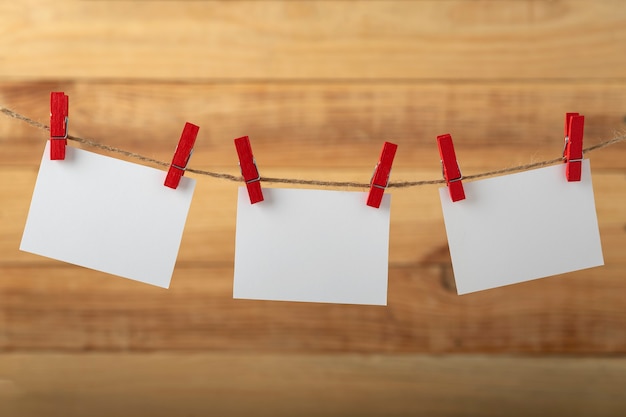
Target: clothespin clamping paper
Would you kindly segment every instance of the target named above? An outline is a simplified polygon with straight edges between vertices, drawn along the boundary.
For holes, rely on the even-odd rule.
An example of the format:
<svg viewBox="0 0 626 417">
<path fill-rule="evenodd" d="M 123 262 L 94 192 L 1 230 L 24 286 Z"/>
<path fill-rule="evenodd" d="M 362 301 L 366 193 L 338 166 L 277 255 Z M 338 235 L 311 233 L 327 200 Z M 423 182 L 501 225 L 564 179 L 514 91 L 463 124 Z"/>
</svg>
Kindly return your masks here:
<svg viewBox="0 0 626 417">
<path fill-rule="evenodd" d="M 465 199 L 464 189 L 462 183 L 462 176 L 456 157 L 453 142 L 450 134 L 445 134 L 437 137 L 437 142 L 442 165 L 443 176 L 446 182 L 451 198 L 453 202 L 459 201 Z"/>
<path fill-rule="evenodd" d="M 584 117 L 578 113 L 566 113 L 565 128 L 565 144 L 563 154 L 566 165 L 566 177 L 569 182 L 581 180 L 581 175 L 583 155 L 583 143 Z"/>
<path fill-rule="evenodd" d="M 388 187 L 392 165 L 397 148 L 396 144 L 385 142 L 382 149 L 379 161 L 375 168 L 370 184 L 370 188 L 367 200 L 367 205 L 375 208 L 379 208 L 386 188 Z"/>
<path fill-rule="evenodd" d="M 178 144 L 171 164 L 166 177 L 164 185 L 171 188 L 176 189 L 178 186 L 182 177 L 183 176 L 192 153 L 196 138 L 198 133 L 199 127 L 188 122 L 185 125 Z"/>
<path fill-rule="evenodd" d="M 50 99 L 50 160 L 64 160 L 65 158 L 68 130 L 68 117 L 69 97 L 62 92 L 51 92 Z"/>
<path fill-rule="evenodd" d="M 264 200 L 260 182 L 261 178 L 253 154 L 248 136 L 244 136 L 233 140 L 234 141 L 238 156 L 242 175 L 246 185 L 251 205 Z"/>
</svg>

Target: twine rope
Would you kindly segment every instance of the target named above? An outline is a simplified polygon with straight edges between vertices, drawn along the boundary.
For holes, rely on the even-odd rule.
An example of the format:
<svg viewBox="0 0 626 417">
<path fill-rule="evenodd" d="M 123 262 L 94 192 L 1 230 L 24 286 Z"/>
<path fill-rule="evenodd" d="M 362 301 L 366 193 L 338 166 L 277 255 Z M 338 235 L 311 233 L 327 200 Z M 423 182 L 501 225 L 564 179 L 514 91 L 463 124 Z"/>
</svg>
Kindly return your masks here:
<svg viewBox="0 0 626 417">
<path fill-rule="evenodd" d="M 95 148 L 118 154 L 144 162 L 168 168 L 169 163 L 111 146 L 80 137 L 68 134 L 67 139 Z M 368 188 L 370 183 L 311 180 L 288 178 L 261 177 L 262 181 L 269 183 L 276 183 L 306 185 L 312 185 L 325 187 Z M 551 165 L 564 161 L 564 157 L 559 157 L 550 160 L 546 160 L 507 168 L 463 176 L 464 181 L 504 174 L 518 172 Z M 445 184 L 445 179 L 438 179 L 434 180 L 402 181 L 389 182 L 388 188 L 407 188 L 428 185 Z M 0 111 L 7 116 L 21 121 L 40 130 L 50 131 L 50 127 L 4 107 L 0 107 Z M 230 174 L 190 168 L 186 168 L 187 172 L 219 179 L 235 182 L 243 181 L 242 177 Z M 584 154 L 625 141 L 626 135 L 617 133 L 613 138 L 582 149 Z"/>
</svg>

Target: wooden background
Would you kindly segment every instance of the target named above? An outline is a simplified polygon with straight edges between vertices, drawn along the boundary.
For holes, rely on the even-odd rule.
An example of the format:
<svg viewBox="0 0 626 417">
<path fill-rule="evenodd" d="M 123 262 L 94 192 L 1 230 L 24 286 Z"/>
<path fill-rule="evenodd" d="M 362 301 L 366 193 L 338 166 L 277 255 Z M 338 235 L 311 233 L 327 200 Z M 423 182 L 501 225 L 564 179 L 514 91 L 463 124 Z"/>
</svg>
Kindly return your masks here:
<svg viewBox="0 0 626 417">
<path fill-rule="evenodd" d="M 232 300 L 236 184 L 197 176 L 198 183 L 169 291 L 17 251 L 47 133 L 0 115 L 0 416 L 202 416 L 206 415 L 329 416 L 483 416 L 514 415 L 621 416 L 626 415 L 626 144 L 590 153 L 605 267 L 457 297 L 436 186 L 394 191 L 391 223 L 388 307 Z M 462 169 L 466 175 L 560 156 L 564 113 L 572 110 L 586 115 L 585 146 L 608 139 L 626 126 L 626 4 L 622 1 L 461 1 L 40 1 L 0 2 L 0 105 L 48 124 L 49 91 L 65 91 L 70 97 L 70 134 L 169 161 L 185 120 L 201 126 L 191 167 L 238 174 L 233 138 L 249 134 L 263 175 L 368 182 L 384 139 L 400 144 L 391 180 L 441 178 L 435 135 L 452 133 Z"/>
</svg>

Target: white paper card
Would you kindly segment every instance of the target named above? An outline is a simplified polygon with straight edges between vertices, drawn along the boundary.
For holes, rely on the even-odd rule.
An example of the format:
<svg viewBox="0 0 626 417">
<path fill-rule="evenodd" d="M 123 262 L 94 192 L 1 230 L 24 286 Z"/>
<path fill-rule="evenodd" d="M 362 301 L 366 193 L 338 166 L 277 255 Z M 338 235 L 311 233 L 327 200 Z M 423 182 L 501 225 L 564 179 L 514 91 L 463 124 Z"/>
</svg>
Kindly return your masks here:
<svg viewBox="0 0 626 417">
<path fill-rule="evenodd" d="M 183 177 L 176 190 L 163 186 L 166 172 L 152 168 L 96 154 L 67 146 L 65 160 L 49 160 L 49 141 L 42 159 L 20 248 L 21 250 L 165 288 L 169 287 L 185 223 L 195 186 L 195 180 Z"/>
<path fill-rule="evenodd" d="M 294 301 L 386 305 L 387 296 L 388 252 L 390 209 L 390 194 L 385 194 L 380 208 L 376 209 L 366 205 L 366 193 L 299 189 L 281 189 L 263 188 L 265 201 L 255 204 L 251 204 L 245 187 L 240 187 L 238 194 L 234 288 L 234 298 Z"/>
<path fill-rule="evenodd" d="M 597 266 L 604 265 L 595 207 L 589 160 L 583 160 L 582 181 L 570 182 L 566 181 L 564 164 L 478 181 L 463 183 L 466 199 L 453 203 L 446 187 L 439 189 L 458 295 Z"/>
</svg>

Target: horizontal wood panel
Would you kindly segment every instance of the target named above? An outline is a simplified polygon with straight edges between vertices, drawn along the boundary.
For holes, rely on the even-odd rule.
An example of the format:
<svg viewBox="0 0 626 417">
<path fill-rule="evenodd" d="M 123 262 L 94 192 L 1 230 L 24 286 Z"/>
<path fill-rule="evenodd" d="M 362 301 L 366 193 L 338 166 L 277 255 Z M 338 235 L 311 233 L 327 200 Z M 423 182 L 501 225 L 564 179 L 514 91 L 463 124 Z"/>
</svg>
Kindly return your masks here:
<svg viewBox="0 0 626 417">
<path fill-rule="evenodd" d="M 238 1 L 188 2 L 162 1 L 69 2 L 60 7 L 53 1 L 30 0 L 19 2 L 3 2 L 0 7 L 0 77 L 7 79 L 68 79 L 72 78 L 205 80 L 210 79 L 477 79 L 592 79 L 623 78 L 626 61 L 623 46 L 626 41 L 626 10 L 620 0 L 539 2 L 528 0 L 511 2 L 473 1 L 342 1 L 338 2 Z"/>
<path fill-rule="evenodd" d="M 389 259 L 392 264 L 427 264 L 435 262 L 449 262 L 447 241 L 437 186 L 428 186 L 389 190 L 393 197 L 391 214 Z M 196 176 L 197 184 L 186 225 L 178 258 L 179 262 L 206 262 L 222 264 L 232 264 L 234 258 L 237 192 L 238 183 Z M 0 197 L 3 203 L 0 207 L 0 222 L 4 230 L 0 237 L 0 264 L 18 263 L 23 264 L 53 265 L 59 263 L 42 257 L 18 251 L 38 170 L 34 168 L 10 168 L 0 169 Z M 612 174 L 598 170 L 593 172 L 593 177 L 596 205 L 605 261 L 609 264 L 625 264 L 624 249 L 626 241 L 626 176 L 620 173 Z M 275 170 L 265 171 L 270 175 L 280 177 L 295 177 L 342 181 L 361 180 L 366 182 L 371 174 L 371 169 L 361 171 L 347 170 L 338 171 L 334 170 Z M 441 171 L 414 171 L 394 169 L 393 179 L 437 179 Z"/>
<path fill-rule="evenodd" d="M 508 416 L 546 415 L 555 416 L 619 416 L 625 414 L 624 387 L 626 383 L 626 358 L 532 358 L 465 356 L 430 356 L 408 355 L 395 356 L 327 355 L 260 355 L 217 353 L 190 354 L 167 354 L 145 355 L 111 354 L 68 355 L 44 354 L 0 354 L 0 398 L 6 415 L 26 417 L 122 416 L 153 417 L 178 415 L 263 416 L 344 416 L 417 415 L 440 416 L 501 416 L 504 409 Z"/>
<path fill-rule="evenodd" d="M 549 353 L 626 353 L 626 305 L 623 300 L 626 283 L 623 278 L 623 267 L 610 265 L 462 296 L 456 296 L 451 269 L 447 264 L 427 266 L 390 268 L 388 307 L 242 300 L 232 300 L 233 266 L 219 268 L 180 265 L 175 271 L 171 287 L 167 290 L 71 266 L 41 267 L 0 267 L 0 351 L 180 351 L 312 352 Z"/>
<path fill-rule="evenodd" d="M 626 414 L 626 313 L 624 272 L 626 265 L 626 142 L 590 154 L 605 266 L 457 297 L 436 186 L 392 190 L 389 292 L 387 307 L 232 300 L 236 184 L 190 174 L 198 183 L 169 291 L 18 251 L 46 133 L 0 115 L 0 416 L 322 415 L 530 416 L 622 416 Z M 69 2 L 28 0 L 0 3 L 0 104 L 48 125 L 49 91 L 64 91 L 70 95 L 70 133 L 168 162 L 186 120 L 201 126 L 190 167 L 239 174 L 232 138 L 249 134 L 263 176 L 368 182 L 384 139 L 400 144 L 392 175 L 392 181 L 441 178 L 435 135 L 451 132 L 464 175 L 558 157 L 562 150 L 564 112 L 576 111 L 586 115 L 585 146 L 597 143 L 626 128 L 626 10 L 621 0 L 479 1 L 125 1 Z"/>
<path fill-rule="evenodd" d="M 462 169 L 466 174 L 558 157 L 562 150 L 564 113 L 574 111 L 585 115 L 585 146 L 612 138 L 617 130 L 626 128 L 626 83 L 590 83 L 578 85 L 501 83 L 489 84 L 455 83 L 367 83 L 345 84 L 321 83 L 224 84 L 63 82 L 59 83 L 0 83 L 0 104 L 44 124 L 49 124 L 49 91 L 65 91 L 70 97 L 70 134 L 169 162 L 184 124 L 187 120 L 199 125 L 200 130 L 191 167 L 226 168 L 237 174 L 237 161 L 232 139 L 249 134 L 262 174 L 266 168 L 302 167 L 323 168 L 365 167 L 369 177 L 384 139 L 400 144 L 394 166 L 415 169 L 439 169 L 439 158 L 435 143 L 436 136 L 445 133 L 453 134 Z M 47 134 L 0 113 L 0 164 L 38 164 Z M 593 153 L 593 158 L 601 167 L 626 169 L 626 144 Z"/>
</svg>

